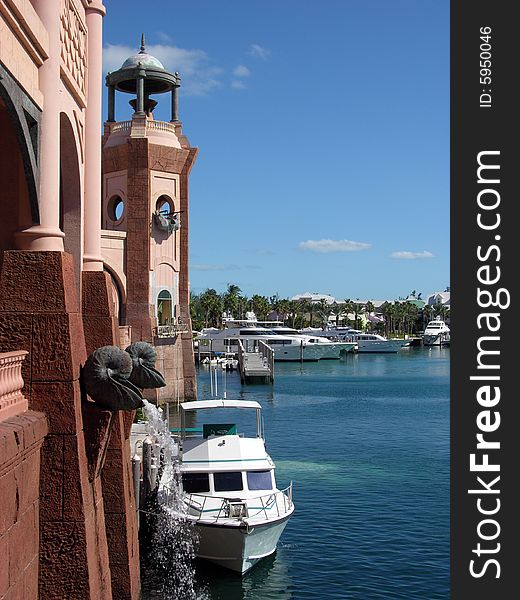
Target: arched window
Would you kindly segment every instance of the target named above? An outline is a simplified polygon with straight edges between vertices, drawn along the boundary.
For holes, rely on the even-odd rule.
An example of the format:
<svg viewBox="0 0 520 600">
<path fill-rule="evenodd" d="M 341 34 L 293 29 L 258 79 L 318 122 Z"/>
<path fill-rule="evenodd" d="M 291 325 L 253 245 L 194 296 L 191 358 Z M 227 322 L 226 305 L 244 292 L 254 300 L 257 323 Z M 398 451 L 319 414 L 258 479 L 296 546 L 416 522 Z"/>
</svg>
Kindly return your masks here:
<svg viewBox="0 0 520 600">
<path fill-rule="evenodd" d="M 157 311 L 158 325 L 167 325 L 173 323 L 173 314 L 172 297 L 169 291 L 163 290 L 158 294 L 157 305 Z"/>
</svg>

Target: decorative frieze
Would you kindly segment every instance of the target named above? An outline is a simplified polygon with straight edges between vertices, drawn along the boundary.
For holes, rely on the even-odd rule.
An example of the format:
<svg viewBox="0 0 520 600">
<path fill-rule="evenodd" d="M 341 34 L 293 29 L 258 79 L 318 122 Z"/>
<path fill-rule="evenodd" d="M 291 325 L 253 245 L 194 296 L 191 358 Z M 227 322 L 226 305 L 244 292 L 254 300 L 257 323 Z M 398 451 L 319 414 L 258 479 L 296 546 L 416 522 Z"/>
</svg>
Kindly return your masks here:
<svg viewBox="0 0 520 600">
<path fill-rule="evenodd" d="M 87 90 L 86 72 L 87 64 L 87 30 L 77 10 L 73 0 L 62 0 L 62 7 L 60 19 L 61 62 L 62 72 L 72 91 L 81 100 L 82 106 L 85 106 L 85 101 Z"/>
</svg>

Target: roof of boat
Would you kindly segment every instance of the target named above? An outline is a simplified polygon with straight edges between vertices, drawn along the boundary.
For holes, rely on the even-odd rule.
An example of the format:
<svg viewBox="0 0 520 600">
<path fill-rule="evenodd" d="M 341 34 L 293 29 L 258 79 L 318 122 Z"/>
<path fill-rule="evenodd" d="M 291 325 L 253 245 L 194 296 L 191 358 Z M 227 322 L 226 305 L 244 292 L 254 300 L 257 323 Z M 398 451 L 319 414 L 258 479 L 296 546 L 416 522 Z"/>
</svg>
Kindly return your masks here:
<svg viewBox="0 0 520 600">
<path fill-rule="evenodd" d="M 255 401 L 212 399 L 214 400 L 193 401 L 181 403 L 182 409 L 186 411 L 203 409 L 224 408 L 248 408 L 261 409 L 261 405 Z"/>
</svg>

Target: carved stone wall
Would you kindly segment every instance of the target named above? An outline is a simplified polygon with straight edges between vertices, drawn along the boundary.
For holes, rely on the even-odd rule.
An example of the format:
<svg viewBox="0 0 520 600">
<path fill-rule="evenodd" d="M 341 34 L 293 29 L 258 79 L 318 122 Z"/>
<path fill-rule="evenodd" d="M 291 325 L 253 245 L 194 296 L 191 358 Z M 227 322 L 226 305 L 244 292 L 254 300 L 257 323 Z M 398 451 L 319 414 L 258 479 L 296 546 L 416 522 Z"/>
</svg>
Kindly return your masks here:
<svg viewBox="0 0 520 600">
<path fill-rule="evenodd" d="M 79 102 L 84 108 L 87 89 L 86 71 L 87 67 L 87 29 L 75 5 L 73 0 L 62 0 L 62 7 L 60 19 L 61 63 L 62 74 L 69 89 Z"/>
</svg>

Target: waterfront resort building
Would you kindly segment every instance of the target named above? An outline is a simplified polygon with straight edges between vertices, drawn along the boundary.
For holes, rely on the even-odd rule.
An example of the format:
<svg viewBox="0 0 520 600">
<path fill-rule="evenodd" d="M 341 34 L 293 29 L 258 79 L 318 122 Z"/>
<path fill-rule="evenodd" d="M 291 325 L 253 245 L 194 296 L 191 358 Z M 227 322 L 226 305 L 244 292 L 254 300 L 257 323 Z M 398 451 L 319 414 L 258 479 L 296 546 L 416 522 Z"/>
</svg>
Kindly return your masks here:
<svg viewBox="0 0 520 600">
<path fill-rule="evenodd" d="M 0 0 L 0 397 L 0 599 L 138 600 L 140 589 L 136 506 L 131 472 L 129 437 L 134 411 L 109 411 L 86 395 L 81 372 L 88 355 L 101 346 L 125 346 L 131 341 L 144 340 L 157 346 L 169 393 L 180 400 L 196 395 L 188 306 L 187 254 L 188 238 L 188 176 L 196 154 L 183 135 L 177 113 L 178 74 L 168 72 L 143 49 L 108 77 L 109 118 L 102 137 L 102 26 L 105 9 L 101 0 Z M 153 120 L 151 93 L 170 93 L 173 117 L 167 124 Z M 116 122 L 113 102 L 116 91 L 131 94 L 134 113 L 130 121 Z"/>
</svg>

